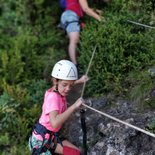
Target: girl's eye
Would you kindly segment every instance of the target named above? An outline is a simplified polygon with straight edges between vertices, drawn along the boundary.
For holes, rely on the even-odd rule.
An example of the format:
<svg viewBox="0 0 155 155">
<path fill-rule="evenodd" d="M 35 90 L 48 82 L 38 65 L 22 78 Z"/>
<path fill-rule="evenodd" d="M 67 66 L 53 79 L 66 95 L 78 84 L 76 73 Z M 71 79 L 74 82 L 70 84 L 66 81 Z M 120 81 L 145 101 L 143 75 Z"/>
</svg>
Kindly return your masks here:
<svg viewBox="0 0 155 155">
<path fill-rule="evenodd" d="M 69 86 L 71 88 L 74 86 L 72 85 L 64 84 L 61 86 L 65 87 Z"/>
<path fill-rule="evenodd" d="M 70 88 L 74 87 L 72 86 L 74 85 L 70 85 Z"/>
<path fill-rule="evenodd" d="M 67 85 L 68 84 L 63 84 L 63 87 L 66 87 Z"/>
</svg>

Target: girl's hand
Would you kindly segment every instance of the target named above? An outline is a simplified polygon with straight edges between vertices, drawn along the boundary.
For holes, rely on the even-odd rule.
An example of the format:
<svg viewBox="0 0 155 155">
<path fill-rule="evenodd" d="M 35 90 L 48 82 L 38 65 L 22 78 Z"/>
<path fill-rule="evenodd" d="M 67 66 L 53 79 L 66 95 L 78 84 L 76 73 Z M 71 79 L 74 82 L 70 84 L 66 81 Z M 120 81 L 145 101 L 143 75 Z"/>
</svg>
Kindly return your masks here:
<svg viewBox="0 0 155 155">
<path fill-rule="evenodd" d="M 79 100 L 78 98 L 74 104 L 73 104 L 75 108 L 76 109 L 77 109 L 84 103 L 84 99 L 83 98 L 79 98 Z"/>
<path fill-rule="evenodd" d="M 102 15 L 100 23 L 101 22 L 102 23 L 106 23 L 106 21 L 104 17 Z"/>
<path fill-rule="evenodd" d="M 87 75 L 82 75 L 82 77 L 81 78 L 77 80 L 75 84 L 84 83 L 88 81 L 89 79 Z"/>
<path fill-rule="evenodd" d="M 103 11 L 102 13 L 102 10 L 96 9 L 96 12 L 100 15 L 102 15 Z"/>
</svg>

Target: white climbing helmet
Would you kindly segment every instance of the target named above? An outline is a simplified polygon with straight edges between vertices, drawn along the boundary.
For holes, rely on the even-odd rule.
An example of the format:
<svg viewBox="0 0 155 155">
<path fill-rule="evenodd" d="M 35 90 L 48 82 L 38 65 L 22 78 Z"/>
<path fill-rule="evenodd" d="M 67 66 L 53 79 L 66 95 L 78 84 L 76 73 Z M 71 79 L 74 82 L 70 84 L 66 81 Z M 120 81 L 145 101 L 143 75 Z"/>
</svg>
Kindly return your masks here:
<svg viewBox="0 0 155 155">
<path fill-rule="evenodd" d="M 76 67 L 71 61 L 67 60 L 61 60 L 57 62 L 53 68 L 51 75 L 53 77 L 58 79 L 67 80 L 77 80 L 78 78 L 77 68 Z"/>
</svg>

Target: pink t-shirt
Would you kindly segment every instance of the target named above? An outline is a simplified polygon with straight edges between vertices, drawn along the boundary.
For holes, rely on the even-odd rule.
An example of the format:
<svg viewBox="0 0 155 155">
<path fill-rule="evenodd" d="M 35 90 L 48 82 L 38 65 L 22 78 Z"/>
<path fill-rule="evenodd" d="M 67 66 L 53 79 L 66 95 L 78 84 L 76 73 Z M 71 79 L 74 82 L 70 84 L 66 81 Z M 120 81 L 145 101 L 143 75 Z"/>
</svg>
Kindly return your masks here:
<svg viewBox="0 0 155 155">
<path fill-rule="evenodd" d="M 42 108 L 42 112 L 41 116 L 39 120 L 39 123 L 46 127 L 49 130 L 54 132 L 58 132 L 61 127 L 60 125 L 59 127 L 54 129 L 54 127 L 53 129 L 50 123 L 49 113 L 53 111 L 58 111 L 59 114 L 63 113 L 67 108 L 66 99 L 66 98 L 62 96 L 58 93 L 57 92 L 53 92 L 53 90 L 51 87 L 50 89 L 46 91 L 44 98 L 44 100 Z M 40 135 L 36 135 L 33 133 L 34 136 L 38 139 L 42 139 Z M 47 133 L 45 137 L 48 139 L 49 135 Z"/>
</svg>

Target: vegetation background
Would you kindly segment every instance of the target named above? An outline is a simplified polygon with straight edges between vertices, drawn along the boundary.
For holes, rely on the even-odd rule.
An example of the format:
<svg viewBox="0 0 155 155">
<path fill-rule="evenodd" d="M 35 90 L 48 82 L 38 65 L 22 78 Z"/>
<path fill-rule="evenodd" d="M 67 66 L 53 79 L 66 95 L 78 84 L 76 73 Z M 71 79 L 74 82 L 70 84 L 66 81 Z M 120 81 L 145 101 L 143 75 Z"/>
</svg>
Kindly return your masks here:
<svg viewBox="0 0 155 155">
<path fill-rule="evenodd" d="M 17 0 L 1 0 L 0 11 L 0 133 L 0 155 L 23 155 L 29 155 L 28 144 L 28 139 L 33 125 L 39 116 L 45 90 L 51 85 L 50 74 L 52 67 L 58 60 L 68 58 L 67 53 L 67 38 L 65 33 L 57 27 L 59 23 L 62 11 L 59 5 L 58 1 L 44 0 L 23 0 L 25 1 Z M 86 26 L 81 33 L 81 40 L 78 48 L 79 52 L 78 60 L 82 68 L 85 73 L 93 51 L 95 46 L 97 47 L 89 74 L 90 80 L 86 86 L 85 97 L 92 97 L 96 98 L 105 95 L 112 100 L 119 96 L 130 99 L 141 107 L 148 108 L 155 108 L 155 29 L 133 24 L 128 21 L 130 20 L 149 25 L 155 27 L 155 0 L 115 0 L 108 4 L 105 3 L 101 0 L 90 0 L 89 3 L 92 7 L 102 9 L 105 22 L 100 23 L 89 17 L 83 18 Z"/>
</svg>

